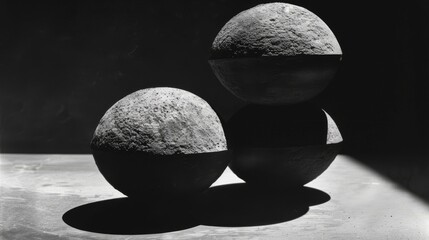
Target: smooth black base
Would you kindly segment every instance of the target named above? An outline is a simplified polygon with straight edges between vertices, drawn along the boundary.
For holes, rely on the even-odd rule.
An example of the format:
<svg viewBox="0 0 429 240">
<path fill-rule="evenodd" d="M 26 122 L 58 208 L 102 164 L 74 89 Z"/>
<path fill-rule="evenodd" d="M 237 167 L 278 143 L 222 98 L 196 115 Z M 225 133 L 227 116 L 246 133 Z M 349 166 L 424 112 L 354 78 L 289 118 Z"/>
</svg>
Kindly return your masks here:
<svg viewBox="0 0 429 240">
<path fill-rule="evenodd" d="M 145 201 L 169 201 L 175 199 L 179 200 L 199 193 L 209 188 L 213 182 L 217 180 L 226 168 L 230 161 L 230 152 L 226 151 L 209 153 L 183 155 L 156 155 L 145 153 L 131 152 L 110 152 L 93 150 L 93 156 L 100 171 L 108 182 L 115 188 L 129 197 L 134 198 L 145 199 Z"/>
<path fill-rule="evenodd" d="M 301 56 L 284 56 L 272 57 L 217 59 L 208 60 L 214 73 L 221 83 L 233 94 L 237 97 L 243 100 L 251 103 L 272 105 L 287 104 L 293 104 L 310 100 L 323 91 L 334 77 L 341 60 L 341 55 L 305 55 Z"/>
<path fill-rule="evenodd" d="M 230 165 L 231 170 L 239 177 L 249 184 L 257 188 L 266 189 L 271 189 L 279 191 L 285 188 L 299 188 L 313 180 L 323 173 L 330 165 L 338 154 L 341 148 L 341 143 L 339 144 L 332 144 L 298 147 L 276 148 L 237 148 L 233 150 L 234 157 Z"/>
</svg>

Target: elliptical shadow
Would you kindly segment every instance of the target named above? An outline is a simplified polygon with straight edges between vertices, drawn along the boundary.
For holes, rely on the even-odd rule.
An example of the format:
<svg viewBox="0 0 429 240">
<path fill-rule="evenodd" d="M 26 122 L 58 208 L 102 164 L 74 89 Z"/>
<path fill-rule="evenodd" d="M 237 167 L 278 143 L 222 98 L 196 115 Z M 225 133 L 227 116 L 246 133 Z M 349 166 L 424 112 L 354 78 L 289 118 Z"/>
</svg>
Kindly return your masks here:
<svg viewBox="0 0 429 240">
<path fill-rule="evenodd" d="M 195 217 L 200 224 L 212 226 L 233 227 L 257 226 L 275 224 L 293 220 L 306 214 L 309 210 L 310 206 L 321 204 L 330 200 L 330 196 L 324 192 L 313 188 L 303 187 L 281 191 L 273 192 L 250 187 L 248 184 L 241 183 L 239 184 L 232 184 L 212 187 L 201 196 L 194 211 Z"/>
<path fill-rule="evenodd" d="M 126 235 L 145 234 L 152 234 L 170 232 L 182 230 L 194 227 L 198 225 L 190 213 L 190 205 L 182 203 L 170 203 L 165 202 L 157 203 L 148 203 L 139 201 L 135 201 L 128 198 L 118 198 L 95 202 L 79 206 L 68 211 L 63 216 L 63 221 L 72 227 L 82 230 L 92 232 L 108 234 L 122 234 Z"/>
<path fill-rule="evenodd" d="M 267 225 L 290 221 L 298 218 L 306 214 L 311 206 L 321 204 L 330 200 L 330 196 L 323 191 L 307 187 L 274 191 L 269 191 L 252 187 L 244 183 L 231 184 L 213 187 L 209 189 L 194 200 L 170 201 L 148 202 L 141 200 L 133 200 L 129 198 L 119 198 L 100 201 L 79 206 L 68 211 L 62 217 L 64 222 L 70 226 L 80 230 L 98 233 L 124 235 L 153 234 L 179 231 L 195 227 L 199 225 L 230 227 L 238 227 Z"/>
</svg>

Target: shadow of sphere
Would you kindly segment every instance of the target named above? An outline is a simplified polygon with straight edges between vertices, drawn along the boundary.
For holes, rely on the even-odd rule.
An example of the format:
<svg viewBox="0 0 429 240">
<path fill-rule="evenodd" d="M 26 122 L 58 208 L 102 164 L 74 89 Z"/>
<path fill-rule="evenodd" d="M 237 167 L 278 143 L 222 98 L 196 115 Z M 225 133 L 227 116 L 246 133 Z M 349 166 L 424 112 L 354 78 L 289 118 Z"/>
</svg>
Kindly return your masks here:
<svg viewBox="0 0 429 240">
<path fill-rule="evenodd" d="M 194 211 L 195 217 L 201 224 L 212 226 L 234 227 L 257 226 L 274 224 L 289 221 L 300 217 L 307 213 L 310 206 L 324 203 L 330 200 L 330 196 L 326 193 L 316 189 L 305 187 L 279 192 L 262 191 L 251 187 L 247 184 L 231 184 L 211 188 L 201 196 Z"/>
<path fill-rule="evenodd" d="M 152 234 L 169 232 L 182 230 L 194 227 L 198 225 L 193 217 L 189 213 L 190 203 L 159 202 L 157 203 L 151 202 L 134 201 L 128 198 L 116 198 L 87 204 L 79 206 L 68 211 L 63 216 L 63 221 L 72 227 L 82 230 L 92 232 L 108 234 L 121 234 L 125 235 L 146 234 Z"/>
</svg>

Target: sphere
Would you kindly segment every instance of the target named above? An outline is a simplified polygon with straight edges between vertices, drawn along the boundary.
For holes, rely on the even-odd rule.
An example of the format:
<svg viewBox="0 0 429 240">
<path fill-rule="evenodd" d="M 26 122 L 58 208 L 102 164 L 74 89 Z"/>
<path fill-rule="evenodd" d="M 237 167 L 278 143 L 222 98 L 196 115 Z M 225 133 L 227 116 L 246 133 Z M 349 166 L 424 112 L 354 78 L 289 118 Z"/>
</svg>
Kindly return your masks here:
<svg viewBox="0 0 429 240">
<path fill-rule="evenodd" d="M 318 16 L 306 9 L 295 5 L 284 3 L 269 3 L 259 5 L 240 13 L 227 22 L 213 41 L 209 63 L 214 73 L 219 80 L 232 94 L 245 101 L 253 103 L 274 105 L 279 104 L 292 104 L 307 101 L 321 93 L 333 78 L 338 68 L 342 55 L 342 51 L 336 37 L 330 29 Z"/>
<path fill-rule="evenodd" d="M 222 125 L 217 115 L 207 102 L 192 93 L 179 89 L 162 87 L 164 88 L 150 88 L 137 91 L 123 98 L 114 104 L 102 117 L 95 131 L 91 144 L 93 156 L 100 171 L 109 183 L 124 194 L 130 197 L 158 200 L 167 197 L 179 198 L 191 195 L 205 190 L 220 176 L 227 166 L 229 161 L 226 140 Z"/>
<path fill-rule="evenodd" d="M 322 109 L 309 105 L 300 104 L 293 106 L 248 106 L 236 113 L 228 123 L 228 134 L 233 156 L 230 165 L 231 170 L 248 184 L 267 189 L 290 188 L 300 187 L 315 179 L 327 169 L 341 149 L 342 137 L 337 126 L 330 116 Z"/>
</svg>

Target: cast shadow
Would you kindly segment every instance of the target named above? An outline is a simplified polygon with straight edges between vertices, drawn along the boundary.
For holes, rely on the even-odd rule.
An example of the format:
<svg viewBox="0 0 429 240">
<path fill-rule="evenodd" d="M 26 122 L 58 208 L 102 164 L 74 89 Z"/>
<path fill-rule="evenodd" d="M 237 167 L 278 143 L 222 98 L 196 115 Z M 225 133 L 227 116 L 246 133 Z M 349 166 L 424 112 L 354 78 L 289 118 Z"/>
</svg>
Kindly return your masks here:
<svg viewBox="0 0 429 240">
<path fill-rule="evenodd" d="M 403 189 L 408 191 L 417 196 L 428 204 L 429 204 L 429 160 L 429 154 L 419 153 L 420 152 L 410 150 L 408 154 L 396 154 L 392 153 L 378 154 L 358 154 L 350 155 L 362 163 L 381 174 L 398 185 Z"/>
<path fill-rule="evenodd" d="M 232 184 L 212 187 L 201 196 L 194 211 L 195 217 L 200 224 L 212 226 L 235 227 L 257 226 L 274 224 L 293 220 L 302 216 L 308 212 L 310 206 L 321 204 L 330 200 L 330 196 L 325 192 L 315 189 L 307 187 L 302 187 L 280 192 L 273 192 L 252 188 L 248 184 L 243 183 L 239 184 Z"/>
<path fill-rule="evenodd" d="M 166 203 L 153 204 L 134 201 L 128 198 L 118 198 L 95 202 L 79 206 L 68 211 L 63 216 L 63 221 L 72 227 L 82 230 L 92 232 L 108 234 L 122 234 L 126 235 L 145 234 L 152 234 L 170 232 L 182 230 L 194 227 L 198 225 L 193 218 L 188 206 L 172 203 L 167 205 Z"/>
<path fill-rule="evenodd" d="M 163 233 L 184 230 L 200 225 L 233 227 L 256 226 L 274 224 L 289 221 L 300 217 L 307 213 L 310 206 L 321 204 L 330 200 L 330 196 L 325 192 L 312 188 L 306 187 L 274 193 L 249 187 L 246 183 L 232 184 L 213 187 L 208 190 L 192 201 L 175 203 L 171 202 L 151 203 L 134 201 L 127 198 L 112 199 L 81 205 L 66 212 L 63 216 L 63 221 L 70 226 L 85 231 L 108 234 L 121 234 L 126 235 Z"/>
</svg>

